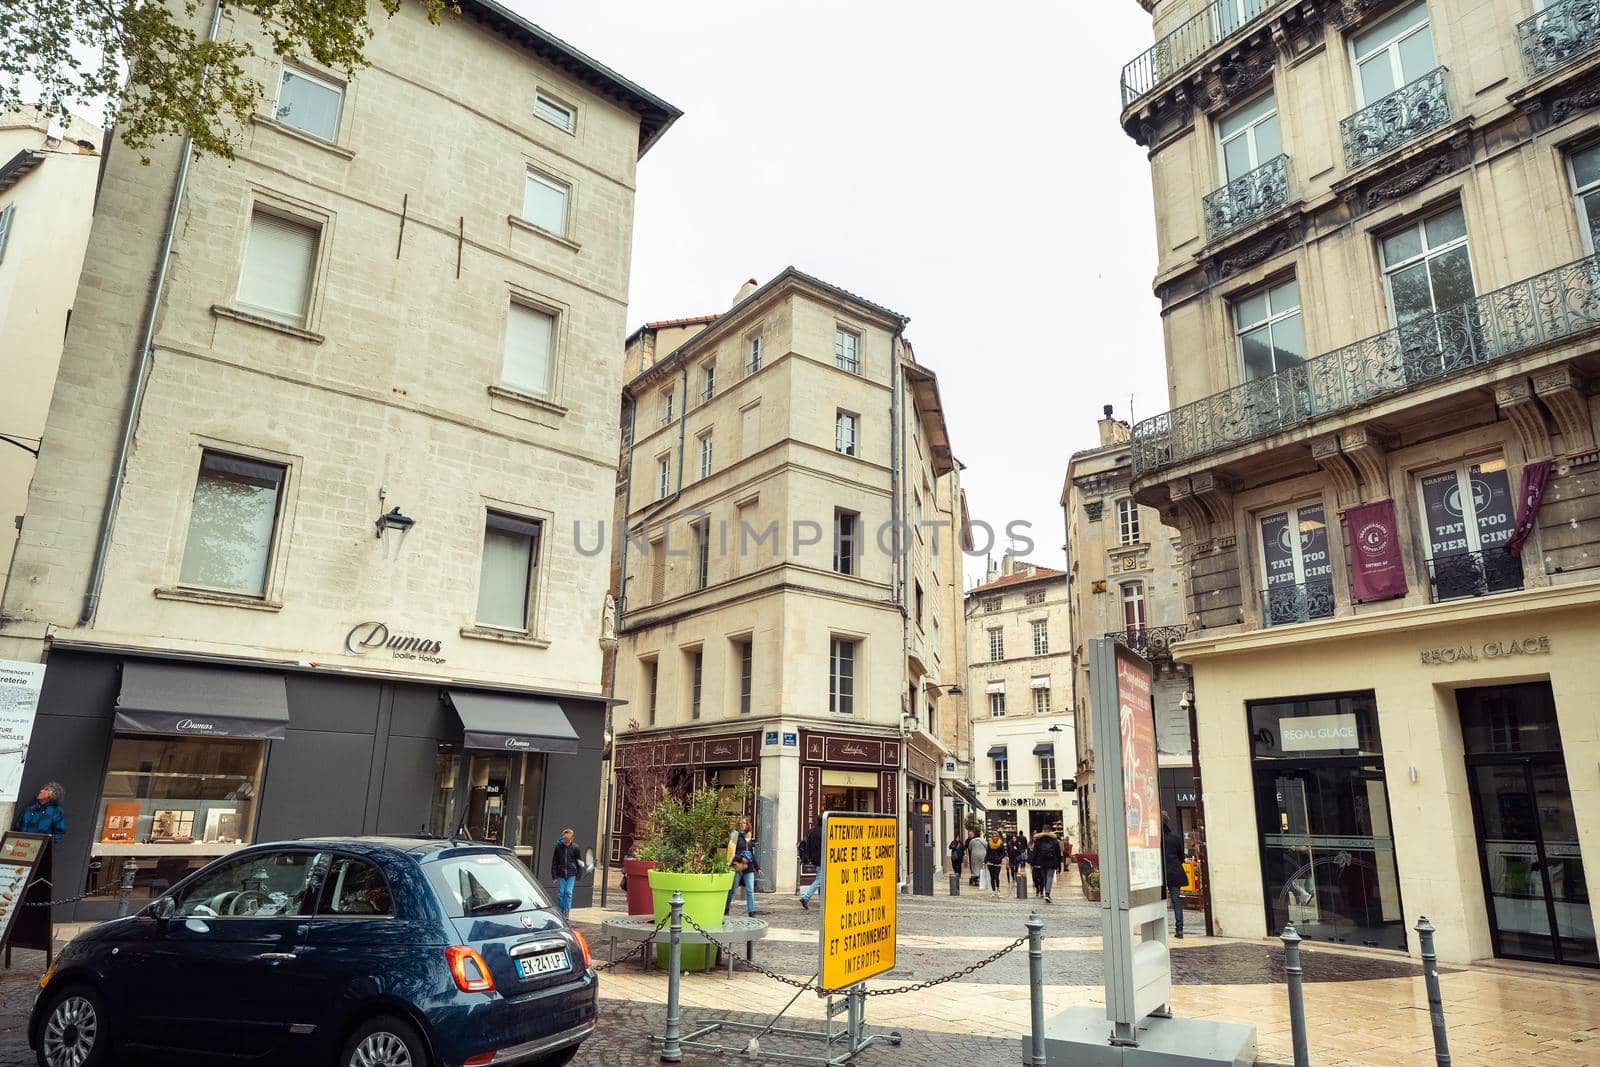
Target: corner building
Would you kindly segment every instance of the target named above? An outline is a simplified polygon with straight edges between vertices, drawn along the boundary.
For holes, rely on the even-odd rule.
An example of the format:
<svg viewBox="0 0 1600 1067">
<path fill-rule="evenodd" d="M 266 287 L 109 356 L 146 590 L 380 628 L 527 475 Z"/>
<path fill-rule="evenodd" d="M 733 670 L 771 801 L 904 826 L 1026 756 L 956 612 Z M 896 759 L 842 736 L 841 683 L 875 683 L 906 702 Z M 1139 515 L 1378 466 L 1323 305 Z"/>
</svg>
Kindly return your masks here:
<svg viewBox="0 0 1600 1067">
<path fill-rule="evenodd" d="M 467 0 L 435 27 L 411 4 L 377 26 L 365 67 L 351 81 L 312 65 L 278 62 L 258 35 L 250 73 L 268 86 L 267 105 L 243 130 L 237 160 L 185 160 L 185 144 L 155 145 L 150 166 L 115 144 L 108 157 L 24 524 L 5 593 L 0 655 L 47 665 L 22 786 L 26 796 L 52 778 L 66 785 L 71 830 L 55 855 L 56 897 L 114 887 L 124 862 L 137 862 L 136 900 L 160 892 L 195 868 L 251 842 L 330 834 L 456 832 L 510 846 L 541 876 L 560 828 L 595 826 L 606 702 L 600 690 L 607 561 L 574 545 L 571 529 L 609 514 L 617 446 L 614 407 L 625 315 L 636 161 L 678 115 L 674 108 L 492 1 Z M 103 895 L 58 909 L 61 920 L 106 918 L 117 905 Z M 220 37 L 260 32 L 249 17 L 217 17 Z"/>
<path fill-rule="evenodd" d="M 1147 1 L 1157 43 L 1123 71 L 1121 125 L 1151 158 L 1171 409 L 1133 427 L 1133 494 L 1181 531 L 1188 567 L 1188 636 L 1173 651 L 1193 672 L 1214 913 L 1219 933 L 1261 937 L 1290 922 L 1310 938 L 1416 952 L 1416 919 L 1429 917 L 1445 961 L 1501 957 L 1583 967 L 1599 964 L 1587 872 L 1600 857 L 1600 669 L 1600 472 L 1594 392 L 1600 365 L 1600 272 L 1592 220 L 1600 219 L 1600 29 L 1581 1 L 1353 0 Z"/>
</svg>

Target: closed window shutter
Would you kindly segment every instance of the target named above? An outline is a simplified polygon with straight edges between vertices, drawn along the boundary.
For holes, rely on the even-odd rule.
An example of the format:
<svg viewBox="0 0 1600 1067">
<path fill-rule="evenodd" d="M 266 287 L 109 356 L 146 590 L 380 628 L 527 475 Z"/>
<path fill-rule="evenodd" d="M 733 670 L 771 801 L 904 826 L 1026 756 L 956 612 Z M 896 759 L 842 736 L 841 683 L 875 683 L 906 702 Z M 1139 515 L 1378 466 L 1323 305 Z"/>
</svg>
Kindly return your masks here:
<svg viewBox="0 0 1600 1067">
<path fill-rule="evenodd" d="M 477 620 L 481 624 L 510 629 L 525 629 L 528 624 L 528 601 L 536 538 L 523 530 L 528 524 L 515 521 L 499 521 L 499 516 L 491 515 L 486 526 L 481 566 Z"/>
<path fill-rule="evenodd" d="M 12 221 L 15 210 L 15 204 L 7 204 L 0 212 L 0 263 L 3 263 Z"/>
<path fill-rule="evenodd" d="M 507 321 L 503 378 L 505 384 L 518 390 L 541 396 L 549 395 L 551 381 L 551 352 L 554 329 L 554 316 L 516 303 L 512 304 Z"/>
<path fill-rule="evenodd" d="M 253 215 L 239 289 L 239 303 L 276 320 L 295 325 L 304 325 L 310 286 L 320 234 L 319 228 L 258 211 Z"/>
</svg>

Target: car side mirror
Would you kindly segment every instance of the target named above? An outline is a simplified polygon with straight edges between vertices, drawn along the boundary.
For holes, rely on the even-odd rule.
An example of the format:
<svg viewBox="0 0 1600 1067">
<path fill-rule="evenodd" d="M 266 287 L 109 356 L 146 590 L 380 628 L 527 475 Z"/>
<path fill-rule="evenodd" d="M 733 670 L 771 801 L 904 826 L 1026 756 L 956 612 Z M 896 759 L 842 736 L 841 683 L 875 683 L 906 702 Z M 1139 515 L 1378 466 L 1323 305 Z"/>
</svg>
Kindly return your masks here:
<svg viewBox="0 0 1600 1067">
<path fill-rule="evenodd" d="M 169 896 L 164 896 L 159 898 L 148 907 L 148 914 L 160 922 L 166 922 L 172 919 L 176 910 L 175 901 Z"/>
</svg>

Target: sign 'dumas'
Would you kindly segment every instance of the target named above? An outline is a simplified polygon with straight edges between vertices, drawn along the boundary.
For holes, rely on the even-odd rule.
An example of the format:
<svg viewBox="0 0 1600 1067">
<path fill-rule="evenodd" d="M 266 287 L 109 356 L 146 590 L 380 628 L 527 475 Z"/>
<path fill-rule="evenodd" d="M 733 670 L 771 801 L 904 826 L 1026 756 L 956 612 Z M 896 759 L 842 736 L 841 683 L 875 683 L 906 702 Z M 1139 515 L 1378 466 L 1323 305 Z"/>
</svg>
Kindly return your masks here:
<svg viewBox="0 0 1600 1067">
<path fill-rule="evenodd" d="M 387 625 L 380 621 L 369 621 L 355 624 L 346 635 L 344 646 L 346 654 L 353 656 L 363 656 L 374 649 L 387 649 L 395 659 L 412 659 L 432 663 L 445 663 L 441 656 L 442 642 L 435 639 L 392 633 Z"/>
</svg>

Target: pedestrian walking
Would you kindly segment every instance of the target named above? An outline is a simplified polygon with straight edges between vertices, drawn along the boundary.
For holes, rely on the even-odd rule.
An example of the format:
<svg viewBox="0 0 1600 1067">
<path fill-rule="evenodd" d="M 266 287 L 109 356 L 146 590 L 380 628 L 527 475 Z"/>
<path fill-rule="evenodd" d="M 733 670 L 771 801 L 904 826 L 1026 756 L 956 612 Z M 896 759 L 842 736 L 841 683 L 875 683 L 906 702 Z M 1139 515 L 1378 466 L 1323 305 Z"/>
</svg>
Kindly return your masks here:
<svg viewBox="0 0 1600 1067">
<path fill-rule="evenodd" d="M 987 845 L 975 830 L 969 830 L 969 836 L 967 845 L 971 875 L 970 884 L 975 887 L 980 887 L 980 879 L 985 867 L 987 852 Z"/>
<path fill-rule="evenodd" d="M 1014 835 L 1010 857 L 1014 883 L 1026 877 L 1026 872 L 1029 862 L 1029 844 L 1026 836 L 1019 831 Z"/>
<path fill-rule="evenodd" d="M 740 817 L 735 827 L 729 834 L 727 859 L 734 872 L 734 881 L 729 890 L 723 914 L 729 915 L 736 891 L 743 885 L 745 892 L 745 901 L 748 915 L 754 917 L 756 913 L 754 896 L 756 876 L 760 869 L 753 852 L 755 839 L 751 831 L 751 824 L 748 817 Z"/>
<path fill-rule="evenodd" d="M 558 900 L 558 909 L 565 918 L 572 910 L 574 888 L 585 869 L 582 852 L 574 843 L 574 832 L 570 827 L 561 831 L 560 838 L 552 851 L 550 876 L 557 886 Z"/>
<path fill-rule="evenodd" d="M 815 868 L 815 875 L 811 885 L 801 892 L 799 897 L 802 908 L 808 910 L 811 897 L 823 891 L 824 871 L 824 851 L 822 841 L 822 823 L 820 817 L 808 832 L 802 846 L 804 859 Z"/>
<path fill-rule="evenodd" d="M 950 873 L 959 878 L 966 854 L 966 840 L 958 833 L 952 837 L 949 849 L 951 866 Z"/>
<path fill-rule="evenodd" d="M 57 782 L 49 782 L 40 788 L 33 803 L 24 809 L 18 821 L 18 827 L 23 833 L 48 834 L 56 844 L 61 842 L 67 830 L 67 823 L 64 811 L 64 788 Z"/>
<path fill-rule="evenodd" d="M 1047 904 L 1052 902 L 1052 893 L 1054 880 L 1061 867 L 1063 856 L 1060 842 L 1051 831 L 1046 830 L 1035 833 L 1031 853 L 1031 860 L 1035 873 L 1035 881 L 1038 891 Z"/>
<path fill-rule="evenodd" d="M 1163 811 L 1161 840 L 1165 877 L 1164 882 L 1171 898 L 1174 919 L 1172 937 L 1182 940 L 1184 919 L 1182 900 L 1182 888 L 1188 881 L 1184 866 L 1184 852 L 1183 839 L 1174 829 L 1169 815 Z"/>
<path fill-rule="evenodd" d="M 1006 849 L 1004 840 L 998 832 L 992 830 L 986 846 L 986 856 L 985 860 L 988 872 L 991 894 L 999 894 L 1001 869 L 1006 861 Z"/>
</svg>

